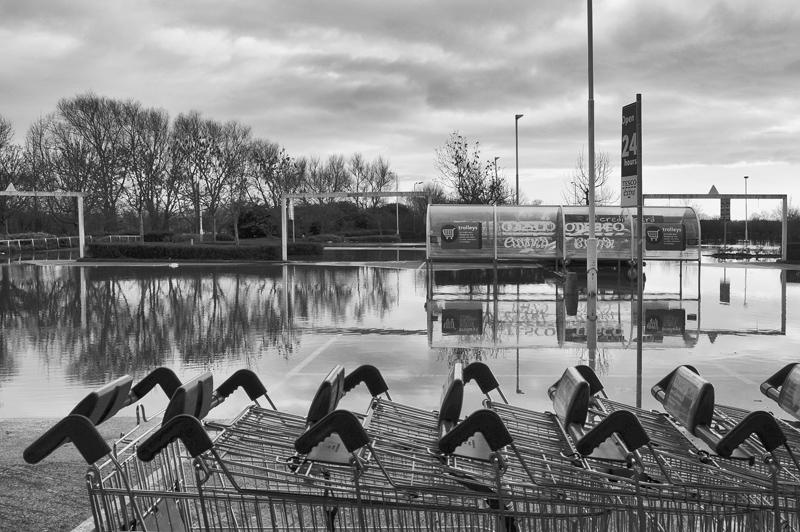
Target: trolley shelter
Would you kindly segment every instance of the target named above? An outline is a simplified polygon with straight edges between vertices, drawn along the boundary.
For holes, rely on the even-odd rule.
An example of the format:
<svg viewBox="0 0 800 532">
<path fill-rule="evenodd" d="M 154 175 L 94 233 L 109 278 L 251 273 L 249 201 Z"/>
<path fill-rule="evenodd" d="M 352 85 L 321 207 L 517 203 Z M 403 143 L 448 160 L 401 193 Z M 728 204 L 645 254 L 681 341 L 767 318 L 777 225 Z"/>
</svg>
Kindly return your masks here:
<svg viewBox="0 0 800 532">
<path fill-rule="evenodd" d="M 585 260 L 588 235 L 588 206 L 497 206 L 475 205 L 431 205 L 428 210 L 427 227 L 427 259 L 433 261 L 510 261 Z M 701 240 L 699 218 L 691 207 L 648 207 L 644 207 L 644 258 L 651 260 L 699 261 Z M 613 206 L 603 206 L 596 209 L 595 235 L 598 241 L 598 260 L 631 261 L 635 258 L 638 239 L 636 209 Z"/>
</svg>

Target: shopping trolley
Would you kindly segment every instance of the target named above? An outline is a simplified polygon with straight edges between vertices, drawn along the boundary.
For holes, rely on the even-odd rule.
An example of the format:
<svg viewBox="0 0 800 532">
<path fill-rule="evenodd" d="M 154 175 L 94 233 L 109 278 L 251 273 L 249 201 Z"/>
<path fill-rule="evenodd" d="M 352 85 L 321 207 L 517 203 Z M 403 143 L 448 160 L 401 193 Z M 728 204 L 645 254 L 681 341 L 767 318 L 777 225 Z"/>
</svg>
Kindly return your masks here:
<svg viewBox="0 0 800 532">
<path fill-rule="evenodd" d="M 763 382 L 760 386 L 761 393 L 774 401 L 780 408 L 792 416 L 796 420 L 800 420 L 800 363 L 791 363 L 786 365 Z M 794 453 L 800 452 L 800 426 L 797 421 L 791 421 L 775 417 L 777 422 L 787 439 L 787 444 Z M 717 405 L 716 409 L 721 415 L 730 417 L 735 420 L 740 420 L 748 414 L 746 410 L 730 406 Z"/>
<path fill-rule="evenodd" d="M 589 409 L 590 397 L 590 385 L 575 368 L 569 368 L 548 393 L 554 401 L 554 414 L 543 414 L 509 405 L 490 370 L 484 363 L 473 363 L 464 369 L 464 379 L 476 381 L 486 397 L 485 404 L 499 414 L 522 448 L 529 452 L 534 448 L 545 457 L 548 449 L 541 444 L 542 440 L 552 442 L 547 459 L 549 463 L 557 463 L 558 459 L 568 457 L 583 469 L 604 471 L 640 483 L 640 494 L 647 519 L 657 521 L 674 518 L 673 510 L 686 515 L 705 512 L 716 515 L 703 525 L 711 527 L 737 520 L 735 508 L 744 509 L 759 506 L 763 511 L 751 524 L 782 526 L 797 522 L 796 507 L 791 494 L 775 489 L 774 480 L 704 464 L 683 449 L 676 451 L 662 448 L 655 442 L 651 445 L 634 412 L 618 409 L 612 412 Z M 692 494 L 682 503 L 677 503 L 673 497 L 680 489 Z M 496 390 L 503 402 L 494 401 L 490 394 Z M 554 420 L 559 430 L 553 432 L 552 425 Z M 560 454 L 553 453 L 560 448 Z"/>
<path fill-rule="evenodd" d="M 703 465 L 695 467 L 705 474 L 704 483 L 698 483 L 698 474 L 677 487 L 645 481 L 630 474 L 620 476 L 618 471 L 610 471 L 605 467 L 578 469 L 573 453 L 564 453 L 565 435 L 549 415 L 519 410 L 510 418 L 508 431 L 504 423 L 506 411 L 498 415 L 496 411 L 479 410 L 458 423 L 464 381 L 475 379 L 481 385 L 502 393 L 487 367 L 480 376 L 475 373 L 482 365 L 470 365 L 462 371 L 458 362 L 451 371 L 439 411 L 425 411 L 394 403 L 377 404 L 368 418 L 370 432 L 376 434 L 376 449 L 383 450 L 390 443 L 401 452 L 423 457 L 426 446 L 429 454 L 439 458 L 442 473 L 458 479 L 467 488 L 484 492 L 496 508 L 502 500 L 511 512 L 526 484 L 560 490 L 565 508 L 583 502 L 587 508 L 603 508 L 607 511 L 618 511 L 627 516 L 616 524 L 637 522 L 642 527 L 670 524 L 678 528 L 691 522 L 698 528 L 714 529 L 722 523 L 747 522 L 742 528 L 772 520 L 772 500 L 766 490 L 755 490 L 728 479 L 717 470 L 703 471 Z M 629 443 L 642 438 L 641 429 L 636 435 L 621 421 L 629 418 L 618 414 L 582 441 L 582 445 L 590 451 L 606 438 L 600 434 L 622 433 Z M 475 467 L 481 460 L 494 465 L 496 469 Z M 522 512 L 513 518 L 525 523 L 526 512 Z M 709 495 L 709 490 L 720 487 L 728 488 Z M 594 464 L 603 464 L 602 460 L 594 460 Z M 394 430 L 394 437 L 385 434 Z M 487 378 L 495 382 L 489 386 Z"/>
</svg>

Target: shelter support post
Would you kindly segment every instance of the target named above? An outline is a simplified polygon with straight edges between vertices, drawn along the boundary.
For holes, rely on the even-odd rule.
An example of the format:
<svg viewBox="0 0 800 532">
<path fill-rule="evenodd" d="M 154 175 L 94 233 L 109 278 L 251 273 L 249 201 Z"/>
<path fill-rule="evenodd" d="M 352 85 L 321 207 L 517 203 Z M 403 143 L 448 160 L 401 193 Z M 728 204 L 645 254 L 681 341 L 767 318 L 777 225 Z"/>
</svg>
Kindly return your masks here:
<svg viewBox="0 0 800 532">
<path fill-rule="evenodd" d="M 785 195 L 782 199 L 782 224 L 781 247 L 781 260 L 786 261 L 788 257 L 787 255 L 788 239 L 788 222 L 787 218 L 788 214 L 788 200 Z"/>
</svg>

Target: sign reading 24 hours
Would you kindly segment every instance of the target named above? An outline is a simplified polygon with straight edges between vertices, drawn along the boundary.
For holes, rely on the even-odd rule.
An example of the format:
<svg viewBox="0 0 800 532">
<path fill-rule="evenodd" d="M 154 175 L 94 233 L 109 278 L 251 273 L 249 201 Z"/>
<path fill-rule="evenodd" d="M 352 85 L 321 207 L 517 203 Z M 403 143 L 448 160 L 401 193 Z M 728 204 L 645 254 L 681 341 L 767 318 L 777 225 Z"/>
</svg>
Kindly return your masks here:
<svg viewBox="0 0 800 532">
<path fill-rule="evenodd" d="M 622 112 L 621 180 L 621 206 L 626 207 L 636 206 L 637 200 L 637 183 L 639 172 L 638 164 L 639 158 L 639 141 L 637 133 L 637 123 L 639 119 L 638 101 L 623 107 Z"/>
</svg>

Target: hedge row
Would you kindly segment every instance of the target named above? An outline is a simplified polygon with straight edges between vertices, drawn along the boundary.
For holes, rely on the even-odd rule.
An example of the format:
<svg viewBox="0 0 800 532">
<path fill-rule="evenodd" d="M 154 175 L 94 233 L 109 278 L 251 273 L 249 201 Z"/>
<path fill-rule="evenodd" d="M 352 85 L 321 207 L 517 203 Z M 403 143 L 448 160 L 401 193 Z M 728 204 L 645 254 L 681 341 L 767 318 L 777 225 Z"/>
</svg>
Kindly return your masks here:
<svg viewBox="0 0 800 532">
<path fill-rule="evenodd" d="M 213 238 L 211 234 L 207 234 L 202 237 L 198 234 L 186 233 L 174 233 L 170 231 L 152 231 L 144 234 L 143 238 L 145 242 L 170 242 L 177 243 L 193 241 L 195 243 L 206 242 L 210 242 Z M 234 237 L 228 233 L 221 232 L 216 234 L 216 241 L 221 242 L 229 242 L 234 241 Z"/>
<path fill-rule="evenodd" d="M 166 244 L 158 243 L 91 243 L 87 245 L 88 255 L 94 258 L 105 259 L 212 260 L 281 260 L 281 244 L 273 245 L 251 246 L 231 246 Z M 290 258 L 305 257 L 314 257 L 322 255 L 322 246 L 318 244 L 301 242 L 288 244 L 287 249 Z"/>
</svg>

